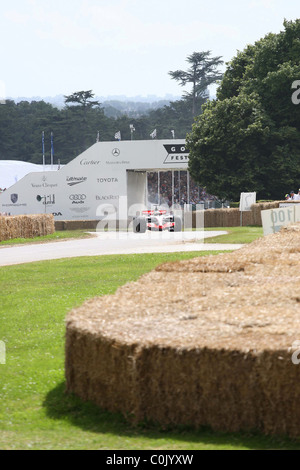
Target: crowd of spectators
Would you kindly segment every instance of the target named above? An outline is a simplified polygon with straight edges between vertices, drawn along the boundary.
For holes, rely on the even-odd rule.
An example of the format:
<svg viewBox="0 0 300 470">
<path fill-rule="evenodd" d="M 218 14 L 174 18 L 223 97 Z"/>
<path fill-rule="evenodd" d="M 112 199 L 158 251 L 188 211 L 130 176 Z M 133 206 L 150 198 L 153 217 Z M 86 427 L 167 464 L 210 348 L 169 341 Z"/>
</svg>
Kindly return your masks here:
<svg viewBox="0 0 300 470">
<path fill-rule="evenodd" d="M 300 201 L 300 189 L 299 189 L 297 194 L 296 195 L 294 191 L 292 191 L 288 194 L 285 195 L 285 200 L 289 201 L 298 200 Z"/>
<path fill-rule="evenodd" d="M 198 204 L 209 201 L 218 201 L 217 197 L 207 193 L 205 189 L 196 184 L 191 177 L 189 177 L 187 171 L 174 171 L 174 179 L 172 183 L 172 171 L 162 171 L 160 172 L 148 172 L 148 202 L 152 204 L 168 205 L 170 207 L 174 204 L 183 206 L 185 204 Z M 174 195 L 172 192 L 174 188 Z"/>
</svg>

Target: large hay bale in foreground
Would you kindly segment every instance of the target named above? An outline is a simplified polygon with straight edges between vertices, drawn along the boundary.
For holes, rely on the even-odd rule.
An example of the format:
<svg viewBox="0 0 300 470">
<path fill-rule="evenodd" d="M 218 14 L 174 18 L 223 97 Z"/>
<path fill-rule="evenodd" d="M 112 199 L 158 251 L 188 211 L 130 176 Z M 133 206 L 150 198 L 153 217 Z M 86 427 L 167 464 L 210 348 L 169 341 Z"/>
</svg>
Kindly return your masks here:
<svg viewBox="0 0 300 470">
<path fill-rule="evenodd" d="M 55 232 L 55 227 L 54 218 L 52 214 L 38 214 L 36 215 L 29 215 L 7 216 L 0 216 L 0 242 L 2 241 L 19 238 L 32 238 L 51 234 Z"/>
<path fill-rule="evenodd" d="M 300 366 L 292 362 L 293 342 L 300 340 L 300 225 L 283 228 L 280 232 L 260 239 L 234 252 L 165 264 L 143 276 L 136 282 L 125 285 L 113 295 L 92 299 L 68 314 L 66 326 L 66 368 L 67 390 L 108 410 L 121 412 L 134 422 L 149 420 L 168 426 L 176 425 L 209 426 L 213 429 L 226 431 L 255 430 L 268 434 L 300 435 Z"/>
</svg>

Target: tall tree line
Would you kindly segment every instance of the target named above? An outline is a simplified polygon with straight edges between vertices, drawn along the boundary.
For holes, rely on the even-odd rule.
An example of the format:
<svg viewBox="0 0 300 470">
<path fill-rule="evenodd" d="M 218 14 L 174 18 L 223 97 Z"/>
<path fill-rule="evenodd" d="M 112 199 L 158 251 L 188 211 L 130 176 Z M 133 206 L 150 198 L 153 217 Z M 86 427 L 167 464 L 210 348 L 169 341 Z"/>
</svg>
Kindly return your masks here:
<svg viewBox="0 0 300 470">
<path fill-rule="evenodd" d="M 146 140 L 151 139 L 150 135 L 155 128 L 157 139 L 185 138 L 192 128 L 196 114 L 201 114 L 203 105 L 208 99 L 207 87 L 221 78 L 216 68 L 222 63 L 219 57 L 210 58 L 210 51 L 189 55 L 187 59 L 189 66 L 187 71 L 168 72 L 173 80 L 179 81 L 181 86 L 192 85 L 192 91 L 186 91 L 181 100 L 175 101 L 158 109 L 152 110 L 135 119 L 124 114 L 116 118 L 107 116 L 101 104 L 95 99 L 92 90 L 79 91 L 65 97 L 65 107 L 61 110 L 43 101 L 23 101 L 16 103 L 12 100 L 7 100 L 5 104 L 0 106 L 0 160 L 18 160 L 36 163 L 42 163 L 42 132 L 45 137 L 45 151 L 46 163 L 50 163 L 50 156 L 51 148 L 50 137 L 53 132 L 54 152 L 54 163 L 59 160 L 61 164 L 66 164 L 97 141 L 114 141 L 116 132 L 120 132 L 122 140 Z M 130 132 L 132 126 L 135 132 Z"/>
<path fill-rule="evenodd" d="M 84 109 L 81 105 L 69 105 L 61 110 L 43 101 L 23 101 L 17 104 L 11 100 L 7 100 L 5 105 L 0 105 L 0 160 L 18 160 L 36 163 L 42 163 L 42 131 L 45 136 L 45 149 L 46 163 L 50 161 L 50 137 L 52 131 L 54 143 L 54 157 L 55 163 L 59 159 L 62 164 L 67 163 L 96 142 L 98 135 L 100 141 L 114 141 L 116 132 L 120 131 L 122 140 L 144 140 L 151 139 L 150 135 L 153 130 L 157 128 L 157 138 L 172 138 L 171 130 L 173 130 L 176 138 L 185 138 L 193 123 L 193 117 L 188 113 L 186 103 L 180 100 L 162 108 L 151 111 L 137 119 L 130 118 L 125 114 L 117 118 L 107 117 L 101 105 Z M 132 135 L 130 129 L 131 123 L 135 130 Z"/>
<path fill-rule="evenodd" d="M 217 195 L 221 199 L 238 200 L 241 192 L 256 192 L 259 199 L 282 199 L 286 193 L 300 187 L 300 109 L 298 96 L 300 87 L 300 19 L 293 21 L 284 21 L 284 29 L 279 33 L 270 33 L 238 53 L 228 65 L 218 90 L 216 100 L 206 103 L 191 132 L 186 138 L 190 150 L 189 169 L 195 181 L 206 186 L 208 193 Z"/>
</svg>

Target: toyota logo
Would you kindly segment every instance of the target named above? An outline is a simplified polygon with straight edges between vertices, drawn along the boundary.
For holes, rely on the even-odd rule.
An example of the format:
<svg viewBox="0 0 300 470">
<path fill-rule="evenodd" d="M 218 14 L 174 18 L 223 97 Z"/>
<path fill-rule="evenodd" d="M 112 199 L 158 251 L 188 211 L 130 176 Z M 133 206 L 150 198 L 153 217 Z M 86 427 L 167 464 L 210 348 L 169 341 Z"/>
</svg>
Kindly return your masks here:
<svg viewBox="0 0 300 470">
<path fill-rule="evenodd" d="M 86 199 L 86 195 L 84 194 L 74 194 L 69 196 L 69 199 L 73 201 L 82 201 Z"/>
</svg>

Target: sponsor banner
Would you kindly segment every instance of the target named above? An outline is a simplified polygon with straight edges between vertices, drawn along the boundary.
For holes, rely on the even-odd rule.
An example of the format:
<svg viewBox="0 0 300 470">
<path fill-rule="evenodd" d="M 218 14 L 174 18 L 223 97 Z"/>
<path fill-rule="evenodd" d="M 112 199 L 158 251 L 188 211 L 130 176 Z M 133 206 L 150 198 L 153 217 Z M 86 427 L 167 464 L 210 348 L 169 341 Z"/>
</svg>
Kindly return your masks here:
<svg viewBox="0 0 300 470">
<path fill-rule="evenodd" d="M 79 207 L 76 206 L 74 207 L 69 208 L 69 210 L 78 214 L 82 214 L 87 212 L 90 211 L 91 208 L 89 207 L 83 207 L 81 206 Z"/>
<path fill-rule="evenodd" d="M 173 145 L 164 145 L 164 147 L 168 153 L 164 161 L 164 164 L 171 164 L 188 163 L 189 156 L 189 152 L 187 150 L 185 145 L 183 144 L 175 144 Z"/>
<path fill-rule="evenodd" d="M 240 194 L 240 199 L 239 210 L 242 211 L 250 211 L 251 209 L 252 204 L 255 204 L 256 202 L 256 192 L 252 192 L 244 193 L 244 192 Z"/>
<path fill-rule="evenodd" d="M 21 204 L 2 204 L 2 207 L 27 207 L 27 203 L 23 203 Z"/>
<path fill-rule="evenodd" d="M 120 196 L 118 195 L 101 195 L 103 196 L 96 195 L 96 200 L 99 201 L 115 200 L 119 200 L 120 198 Z"/>
<path fill-rule="evenodd" d="M 127 161 L 124 160 L 120 161 L 106 161 L 106 164 L 110 165 L 111 164 L 116 164 L 129 165 L 130 163 L 130 161 Z"/>
<path fill-rule="evenodd" d="M 34 188 L 56 188 L 58 187 L 58 183 L 49 183 L 47 178 L 44 174 L 41 180 L 41 183 L 37 183 L 31 182 L 31 187 Z"/>
<path fill-rule="evenodd" d="M 36 199 L 38 202 L 42 202 L 43 205 L 55 205 L 55 194 L 51 194 L 49 195 L 43 195 L 45 196 L 38 195 L 37 194 Z"/>
<path fill-rule="evenodd" d="M 84 204 L 87 197 L 85 194 L 73 194 L 69 196 L 69 198 L 72 202 L 72 204 Z"/>
<path fill-rule="evenodd" d="M 2 204 L 2 207 L 27 207 L 27 203 L 23 203 L 19 202 L 19 196 L 17 193 L 13 193 L 10 195 L 10 199 L 11 203 L 8 203 Z"/>
<path fill-rule="evenodd" d="M 87 166 L 97 166 L 101 164 L 102 163 L 98 160 L 89 159 L 83 158 L 85 159 L 80 160 L 80 165 Z"/>
<path fill-rule="evenodd" d="M 70 186 L 74 186 L 80 184 L 81 184 L 87 181 L 87 177 L 80 177 L 68 176 L 66 177 L 66 181 L 69 187 Z"/>
<path fill-rule="evenodd" d="M 110 177 L 104 177 L 100 178 L 97 178 L 97 182 L 100 183 L 117 183 L 119 182 L 118 178 Z"/>
<path fill-rule="evenodd" d="M 276 209 L 265 210 L 261 211 L 262 222 L 263 226 L 264 236 L 269 234 L 278 232 L 283 226 L 296 222 L 300 222 L 300 205 L 293 204 L 292 206 L 288 207 L 284 207 Z"/>
</svg>

